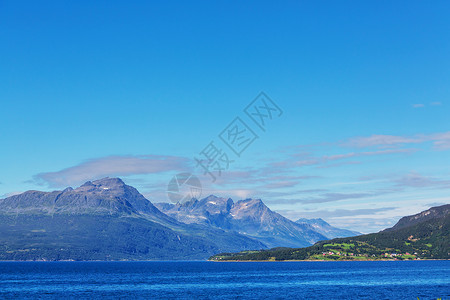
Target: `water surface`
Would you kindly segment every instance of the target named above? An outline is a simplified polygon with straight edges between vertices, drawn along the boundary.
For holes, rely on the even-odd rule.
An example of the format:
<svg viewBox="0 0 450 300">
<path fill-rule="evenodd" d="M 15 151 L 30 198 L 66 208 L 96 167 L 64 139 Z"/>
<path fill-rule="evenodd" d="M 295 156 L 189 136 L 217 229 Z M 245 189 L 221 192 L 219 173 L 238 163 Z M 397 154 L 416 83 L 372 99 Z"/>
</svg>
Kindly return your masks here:
<svg viewBox="0 0 450 300">
<path fill-rule="evenodd" d="M 31 299 L 48 298 L 148 298 L 221 299 L 347 299 L 422 299 L 450 299 L 450 261 L 320 262 L 190 262 L 171 261 L 167 262 L 0 262 L 0 298 L 27 298 Z"/>
</svg>

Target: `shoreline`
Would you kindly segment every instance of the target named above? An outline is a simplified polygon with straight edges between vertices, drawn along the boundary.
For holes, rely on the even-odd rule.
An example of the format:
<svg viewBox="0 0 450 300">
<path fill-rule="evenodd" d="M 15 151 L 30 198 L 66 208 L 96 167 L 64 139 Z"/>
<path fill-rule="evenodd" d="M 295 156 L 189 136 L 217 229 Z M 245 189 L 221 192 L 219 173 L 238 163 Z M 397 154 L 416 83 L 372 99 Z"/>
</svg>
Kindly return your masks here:
<svg viewBox="0 0 450 300">
<path fill-rule="evenodd" d="M 42 263 L 51 262 L 373 262 L 396 261 L 450 261 L 450 257 L 449 259 L 419 259 L 411 260 L 413 259 L 405 260 L 386 259 L 382 260 L 371 259 L 363 260 L 278 260 L 280 261 L 272 260 L 207 260 L 145 260 L 0 260 L 0 263 L 5 262 L 44 262 Z"/>
<path fill-rule="evenodd" d="M 399 261 L 450 261 L 450 259 L 427 259 L 405 260 L 401 260 L 388 259 L 384 260 L 282 260 L 278 261 L 274 260 L 209 260 L 207 261 L 216 262 L 381 262 L 392 261 L 390 262 Z"/>
</svg>

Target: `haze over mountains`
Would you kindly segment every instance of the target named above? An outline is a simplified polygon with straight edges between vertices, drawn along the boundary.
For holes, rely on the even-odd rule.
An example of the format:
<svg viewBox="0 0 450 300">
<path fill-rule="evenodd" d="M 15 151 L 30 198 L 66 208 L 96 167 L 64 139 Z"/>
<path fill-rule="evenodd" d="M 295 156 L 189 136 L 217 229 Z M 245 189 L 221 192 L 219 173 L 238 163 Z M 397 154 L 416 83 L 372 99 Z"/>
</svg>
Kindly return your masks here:
<svg viewBox="0 0 450 300">
<path fill-rule="evenodd" d="M 293 222 L 272 211 L 259 199 L 249 199 L 237 201 L 211 196 L 201 200 L 194 199 L 184 204 L 161 204 L 154 205 L 135 189 L 117 178 L 106 178 L 88 182 L 75 189 L 70 188 L 60 191 L 48 192 L 30 191 L 0 200 L 0 260 L 65 260 L 178 259 L 204 259 L 216 253 L 283 246 L 303 247 L 328 238 L 340 230 L 323 223 Z M 342 234 L 356 234 L 343 230 Z"/>
</svg>

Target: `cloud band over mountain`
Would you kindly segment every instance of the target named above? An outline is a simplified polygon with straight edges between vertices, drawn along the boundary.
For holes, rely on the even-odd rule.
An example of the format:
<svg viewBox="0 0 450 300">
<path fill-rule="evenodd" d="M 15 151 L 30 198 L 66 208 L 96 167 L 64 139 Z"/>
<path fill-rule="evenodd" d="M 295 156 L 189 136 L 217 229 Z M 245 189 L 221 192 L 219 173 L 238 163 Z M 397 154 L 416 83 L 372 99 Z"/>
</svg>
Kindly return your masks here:
<svg viewBox="0 0 450 300">
<path fill-rule="evenodd" d="M 140 156 L 110 156 L 101 158 L 91 159 L 74 166 L 60 170 L 60 171 L 41 173 L 34 176 L 34 180 L 41 184 L 46 184 L 52 187 L 62 187 L 72 185 L 76 185 L 96 178 L 133 175 L 140 174 L 152 174 L 170 171 L 189 170 L 189 159 L 175 156 L 153 155 L 142 155 Z"/>
</svg>

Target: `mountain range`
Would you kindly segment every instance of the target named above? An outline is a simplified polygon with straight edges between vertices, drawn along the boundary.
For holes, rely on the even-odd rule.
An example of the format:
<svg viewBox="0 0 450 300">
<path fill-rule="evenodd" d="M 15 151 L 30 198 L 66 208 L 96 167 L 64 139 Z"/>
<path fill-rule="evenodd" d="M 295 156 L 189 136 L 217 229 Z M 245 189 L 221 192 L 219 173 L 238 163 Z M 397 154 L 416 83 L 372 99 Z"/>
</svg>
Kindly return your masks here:
<svg viewBox="0 0 450 300">
<path fill-rule="evenodd" d="M 75 189 L 67 188 L 61 191 L 46 192 L 30 191 L 0 200 L 0 260 L 152 260 L 175 259 L 204 259 L 216 253 L 254 249 L 265 249 L 278 246 L 303 247 L 334 236 L 340 230 L 329 226 L 326 222 L 320 223 L 294 222 L 270 210 L 260 199 L 248 199 L 235 202 L 231 199 L 221 198 L 212 195 L 200 200 L 194 199 L 182 204 L 159 204 L 154 205 L 133 187 L 126 185 L 120 178 L 105 178 L 100 180 L 90 181 Z M 357 234 L 353 232 L 341 231 L 344 236 Z"/>
<path fill-rule="evenodd" d="M 349 260 L 372 260 L 439 259 L 450 259 L 450 204 L 434 207 L 417 214 L 401 218 L 397 224 L 392 227 L 377 233 L 344 238 L 338 238 L 327 241 L 321 241 L 312 246 L 303 248 L 276 248 L 268 250 L 254 251 L 244 251 L 237 253 L 224 253 L 216 255 L 209 259 L 218 261 L 235 260 Z"/>
<path fill-rule="evenodd" d="M 344 237 L 357 235 L 360 233 L 336 228 L 331 226 L 323 220 L 307 220 L 294 222 L 271 210 L 263 203 L 261 199 L 246 199 L 235 202 L 231 199 L 218 197 L 212 195 L 201 200 L 193 199 L 190 201 L 180 204 L 158 203 L 154 205 L 167 215 L 181 222 L 189 224 L 201 224 L 230 231 L 231 230 L 260 241 L 268 247 L 303 247 L 308 246 L 318 241 L 333 238 L 337 236 Z"/>
</svg>

